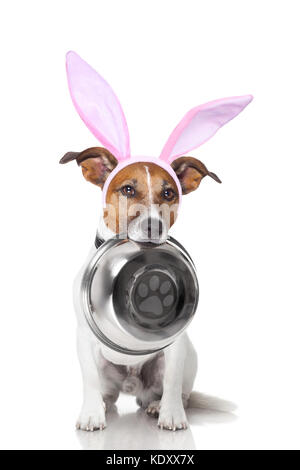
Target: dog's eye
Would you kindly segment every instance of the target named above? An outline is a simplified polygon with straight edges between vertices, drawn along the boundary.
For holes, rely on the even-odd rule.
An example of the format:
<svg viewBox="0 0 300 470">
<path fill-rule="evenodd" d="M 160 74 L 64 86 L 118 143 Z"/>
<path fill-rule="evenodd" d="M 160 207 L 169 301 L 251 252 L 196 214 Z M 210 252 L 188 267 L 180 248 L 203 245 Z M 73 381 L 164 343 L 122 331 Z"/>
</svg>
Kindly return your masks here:
<svg viewBox="0 0 300 470">
<path fill-rule="evenodd" d="M 134 197 L 135 195 L 135 190 L 132 186 L 128 185 L 126 185 L 121 188 L 121 192 L 124 196 L 129 197 Z"/>
<path fill-rule="evenodd" d="M 168 189 L 164 189 L 162 192 L 162 196 L 165 200 L 170 201 L 172 201 L 175 197 L 175 193 L 173 189 L 169 188 Z"/>
</svg>

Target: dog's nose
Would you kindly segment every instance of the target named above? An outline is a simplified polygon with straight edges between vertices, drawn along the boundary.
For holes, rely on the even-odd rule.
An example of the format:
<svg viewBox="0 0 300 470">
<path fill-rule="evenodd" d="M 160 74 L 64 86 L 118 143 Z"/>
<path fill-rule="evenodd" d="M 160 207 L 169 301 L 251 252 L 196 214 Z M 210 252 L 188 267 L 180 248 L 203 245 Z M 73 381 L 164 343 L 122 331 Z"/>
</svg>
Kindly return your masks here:
<svg viewBox="0 0 300 470">
<path fill-rule="evenodd" d="M 149 239 L 151 239 L 151 237 L 159 236 L 160 237 L 162 235 L 163 231 L 163 225 L 161 221 L 162 220 L 155 219 L 150 217 L 148 218 L 142 222 L 142 229 L 144 233 L 147 233 Z"/>
</svg>

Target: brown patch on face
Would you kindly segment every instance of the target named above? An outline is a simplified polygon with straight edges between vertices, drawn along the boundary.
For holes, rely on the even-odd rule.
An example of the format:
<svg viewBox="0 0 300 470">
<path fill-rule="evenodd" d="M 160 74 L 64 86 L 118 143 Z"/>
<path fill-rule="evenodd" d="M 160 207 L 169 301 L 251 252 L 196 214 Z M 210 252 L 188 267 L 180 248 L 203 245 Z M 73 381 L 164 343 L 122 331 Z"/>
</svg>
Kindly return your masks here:
<svg viewBox="0 0 300 470">
<path fill-rule="evenodd" d="M 166 213 L 170 214 L 170 220 L 166 221 L 169 227 L 175 222 L 177 215 L 177 207 L 179 200 L 178 189 L 176 183 L 167 171 L 154 163 L 142 162 L 138 162 L 127 166 L 118 173 L 109 184 L 106 198 L 107 208 L 104 212 L 104 219 L 108 227 L 116 233 L 122 232 L 122 227 L 127 226 L 134 218 L 138 217 L 145 208 L 149 209 L 152 203 L 162 208 L 161 215 L 164 220 L 167 216 Z"/>
</svg>

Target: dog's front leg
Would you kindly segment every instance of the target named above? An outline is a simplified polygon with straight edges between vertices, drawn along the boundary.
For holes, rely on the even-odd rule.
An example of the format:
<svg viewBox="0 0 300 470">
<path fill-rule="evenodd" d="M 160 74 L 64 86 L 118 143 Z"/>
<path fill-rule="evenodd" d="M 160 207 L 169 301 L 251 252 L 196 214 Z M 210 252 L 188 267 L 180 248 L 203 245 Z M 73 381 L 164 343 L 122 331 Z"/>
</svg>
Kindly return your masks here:
<svg viewBox="0 0 300 470">
<path fill-rule="evenodd" d="M 93 431 L 99 429 L 104 429 L 106 425 L 105 414 L 105 407 L 101 392 L 101 382 L 99 362 L 101 355 L 99 345 L 90 338 L 90 334 L 85 330 L 87 329 L 79 326 L 77 337 L 78 354 L 83 378 L 83 391 L 84 395 L 82 409 L 76 425 L 77 429 L 81 429 L 87 431 Z"/>
<path fill-rule="evenodd" d="M 183 335 L 164 351 L 165 357 L 165 367 L 163 383 L 163 394 L 161 399 L 160 406 L 158 425 L 161 429 L 175 430 L 187 428 L 187 420 L 185 411 L 183 405 L 182 397 L 183 381 L 187 350 L 187 339 L 185 335 Z"/>
</svg>

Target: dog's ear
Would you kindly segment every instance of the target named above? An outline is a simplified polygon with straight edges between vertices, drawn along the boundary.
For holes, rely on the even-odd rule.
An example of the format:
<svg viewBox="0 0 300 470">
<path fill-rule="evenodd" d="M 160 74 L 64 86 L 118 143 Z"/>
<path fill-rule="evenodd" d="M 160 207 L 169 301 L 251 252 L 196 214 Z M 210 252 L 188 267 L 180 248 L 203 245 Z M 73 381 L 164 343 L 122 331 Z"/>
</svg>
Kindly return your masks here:
<svg viewBox="0 0 300 470">
<path fill-rule="evenodd" d="M 117 160 L 107 149 L 98 147 L 93 147 L 87 149 L 82 152 L 69 152 L 64 155 L 60 161 L 61 164 L 65 164 L 73 160 L 77 160 L 77 164 L 81 166 L 83 175 L 87 181 L 99 186 L 103 189 L 104 184 L 108 176 L 113 169 L 117 166 L 118 162 Z"/>
<path fill-rule="evenodd" d="M 207 176 L 207 175 L 214 179 L 216 182 L 221 183 L 221 181 L 215 173 L 210 172 L 202 162 L 192 157 L 184 156 L 173 161 L 171 165 L 177 176 L 180 182 L 182 189 L 183 194 L 187 194 L 193 191 L 198 188 L 203 177 Z"/>
</svg>

